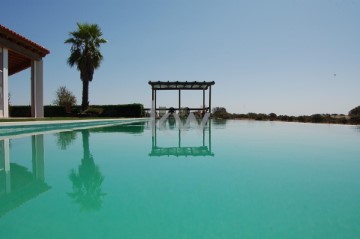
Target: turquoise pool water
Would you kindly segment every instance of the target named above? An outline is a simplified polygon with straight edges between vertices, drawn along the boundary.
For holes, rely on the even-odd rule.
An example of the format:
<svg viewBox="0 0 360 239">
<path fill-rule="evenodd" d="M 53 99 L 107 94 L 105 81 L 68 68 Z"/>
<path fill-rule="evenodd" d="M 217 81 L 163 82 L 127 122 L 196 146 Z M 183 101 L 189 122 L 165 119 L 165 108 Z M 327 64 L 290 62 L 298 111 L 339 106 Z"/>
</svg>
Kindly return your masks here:
<svg viewBox="0 0 360 239">
<path fill-rule="evenodd" d="M 354 126 L 244 121 L 212 121 L 203 129 L 196 126 L 179 128 L 173 121 L 153 128 L 151 122 L 142 122 L 123 125 L 81 129 L 70 131 L 4 138 L 0 142 L 0 238 L 156 238 L 278 238 L 360 238 L 360 129 Z"/>
</svg>

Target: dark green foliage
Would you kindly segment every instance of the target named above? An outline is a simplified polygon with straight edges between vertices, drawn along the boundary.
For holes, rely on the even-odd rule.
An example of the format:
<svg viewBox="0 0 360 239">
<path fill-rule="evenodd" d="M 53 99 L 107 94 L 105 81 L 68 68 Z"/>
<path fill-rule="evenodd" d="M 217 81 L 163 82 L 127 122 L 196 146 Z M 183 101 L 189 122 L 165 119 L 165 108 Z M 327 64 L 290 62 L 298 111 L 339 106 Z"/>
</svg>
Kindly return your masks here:
<svg viewBox="0 0 360 239">
<path fill-rule="evenodd" d="M 350 118 L 350 123 L 353 124 L 360 124 L 360 115 L 355 115 Z"/>
<path fill-rule="evenodd" d="M 269 117 L 265 114 L 257 114 L 255 118 L 255 120 L 261 121 L 269 119 L 267 118 Z"/>
<path fill-rule="evenodd" d="M 297 116 L 297 121 L 300 122 L 308 122 L 306 120 L 306 116 L 299 116 L 298 118 Z"/>
<path fill-rule="evenodd" d="M 216 107 L 212 109 L 212 114 L 214 118 L 225 119 L 229 119 L 230 117 L 229 113 L 227 112 L 226 108 L 222 107 Z"/>
<path fill-rule="evenodd" d="M 31 117 L 31 106 L 11 106 L 10 111 L 10 117 Z"/>
<path fill-rule="evenodd" d="M 87 116 L 92 117 L 96 116 L 101 117 L 122 117 L 129 118 L 133 117 L 136 118 L 140 117 L 144 117 L 145 111 L 144 113 L 144 108 L 142 104 L 128 104 L 124 105 L 93 105 L 87 110 L 82 114 L 78 115 L 81 116 Z"/>
<path fill-rule="evenodd" d="M 99 116 L 103 113 L 104 109 L 102 108 L 91 106 L 89 108 L 82 113 L 82 115 L 95 116 Z"/>
<path fill-rule="evenodd" d="M 64 117 L 68 115 L 66 112 L 65 107 L 63 106 L 44 106 L 44 116 L 47 117 Z"/>
<path fill-rule="evenodd" d="M 285 115 L 279 115 L 278 118 L 280 121 L 289 121 L 289 116 Z"/>
<path fill-rule="evenodd" d="M 144 117 L 144 109 L 142 104 L 129 104 L 125 105 L 95 105 L 91 107 L 94 107 L 103 109 L 103 112 L 98 116 L 105 117 L 136 117 L 134 118 L 140 117 Z"/>
<path fill-rule="evenodd" d="M 248 118 L 251 119 L 256 119 L 257 115 L 256 113 L 251 113 L 251 112 L 247 114 Z"/>
<path fill-rule="evenodd" d="M 140 117 L 144 117 L 145 111 L 144 113 L 144 108 L 142 104 L 128 104 L 124 105 L 95 105 L 90 107 L 85 113 L 79 114 L 81 107 L 79 106 L 72 106 L 72 113 L 66 113 L 65 107 L 61 106 L 44 106 L 44 116 L 47 117 L 108 117 L 123 117 L 128 118 L 132 117 L 136 118 Z M 10 117 L 31 117 L 31 106 L 12 106 Z"/>
<path fill-rule="evenodd" d="M 311 122 L 316 123 L 321 123 L 325 121 L 324 115 L 323 117 L 321 114 L 313 114 L 315 115 L 311 115 Z"/>
<path fill-rule="evenodd" d="M 351 116 L 360 115 L 360 106 L 359 106 L 357 107 L 356 107 L 349 111 L 349 116 Z"/>
<path fill-rule="evenodd" d="M 270 113 L 269 116 L 270 120 L 276 120 L 277 116 L 275 113 Z"/>
</svg>

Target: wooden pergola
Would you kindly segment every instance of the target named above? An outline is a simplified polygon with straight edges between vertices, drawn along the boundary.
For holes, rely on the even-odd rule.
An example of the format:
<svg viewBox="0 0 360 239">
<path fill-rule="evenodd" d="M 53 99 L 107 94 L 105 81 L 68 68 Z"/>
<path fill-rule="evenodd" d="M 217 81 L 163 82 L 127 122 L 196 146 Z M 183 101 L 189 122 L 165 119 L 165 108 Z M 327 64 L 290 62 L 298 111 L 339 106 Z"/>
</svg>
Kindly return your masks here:
<svg viewBox="0 0 360 239">
<path fill-rule="evenodd" d="M 186 107 L 190 110 L 202 110 L 203 112 L 207 112 L 211 113 L 211 86 L 215 84 L 215 82 L 214 81 L 208 82 L 202 81 L 204 82 L 199 82 L 195 81 L 191 82 L 175 81 L 171 82 L 169 81 L 165 82 L 159 81 L 155 82 L 149 81 L 149 85 L 151 85 L 152 89 L 152 103 L 153 101 L 155 111 L 158 110 L 168 110 L 173 109 L 178 111 L 182 109 L 181 100 L 181 91 L 184 90 L 199 90 L 203 92 L 203 101 L 202 108 L 194 108 Z M 157 91 L 159 91 L 160 90 L 174 90 L 178 91 L 178 107 L 164 108 L 157 108 Z M 209 89 L 208 106 L 209 107 L 205 107 L 205 91 Z"/>
</svg>

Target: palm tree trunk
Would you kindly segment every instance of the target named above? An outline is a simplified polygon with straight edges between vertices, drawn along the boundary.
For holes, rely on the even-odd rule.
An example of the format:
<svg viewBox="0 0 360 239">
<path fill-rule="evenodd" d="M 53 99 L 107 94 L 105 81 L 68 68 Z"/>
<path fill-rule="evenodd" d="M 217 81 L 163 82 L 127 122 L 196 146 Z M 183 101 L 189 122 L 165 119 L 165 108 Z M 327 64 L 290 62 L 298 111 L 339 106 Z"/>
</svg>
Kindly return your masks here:
<svg viewBox="0 0 360 239">
<path fill-rule="evenodd" d="M 82 111 L 86 111 L 84 110 L 88 109 L 89 105 L 88 97 L 89 93 L 89 81 L 85 80 L 81 81 L 83 82 L 82 101 L 82 106 L 81 104 Z"/>
</svg>

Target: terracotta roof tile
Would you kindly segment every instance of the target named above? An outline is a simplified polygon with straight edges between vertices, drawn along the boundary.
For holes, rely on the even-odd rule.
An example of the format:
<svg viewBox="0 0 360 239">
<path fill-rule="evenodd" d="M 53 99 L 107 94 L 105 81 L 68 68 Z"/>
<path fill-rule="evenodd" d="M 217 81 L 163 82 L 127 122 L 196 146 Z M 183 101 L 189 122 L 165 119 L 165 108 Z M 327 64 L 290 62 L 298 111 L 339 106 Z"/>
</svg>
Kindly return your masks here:
<svg viewBox="0 0 360 239">
<path fill-rule="evenodd" d="M 2 34 L 4 38 L 4 35 L 9 40 L 13 41 L 18 44 L 26 48 L 39 54 L 43 57 L 51 52 L 49 50 L 34 42 L 23 36 L 4 26 L 0 24 L 0 37 Z"/>
</svg>

